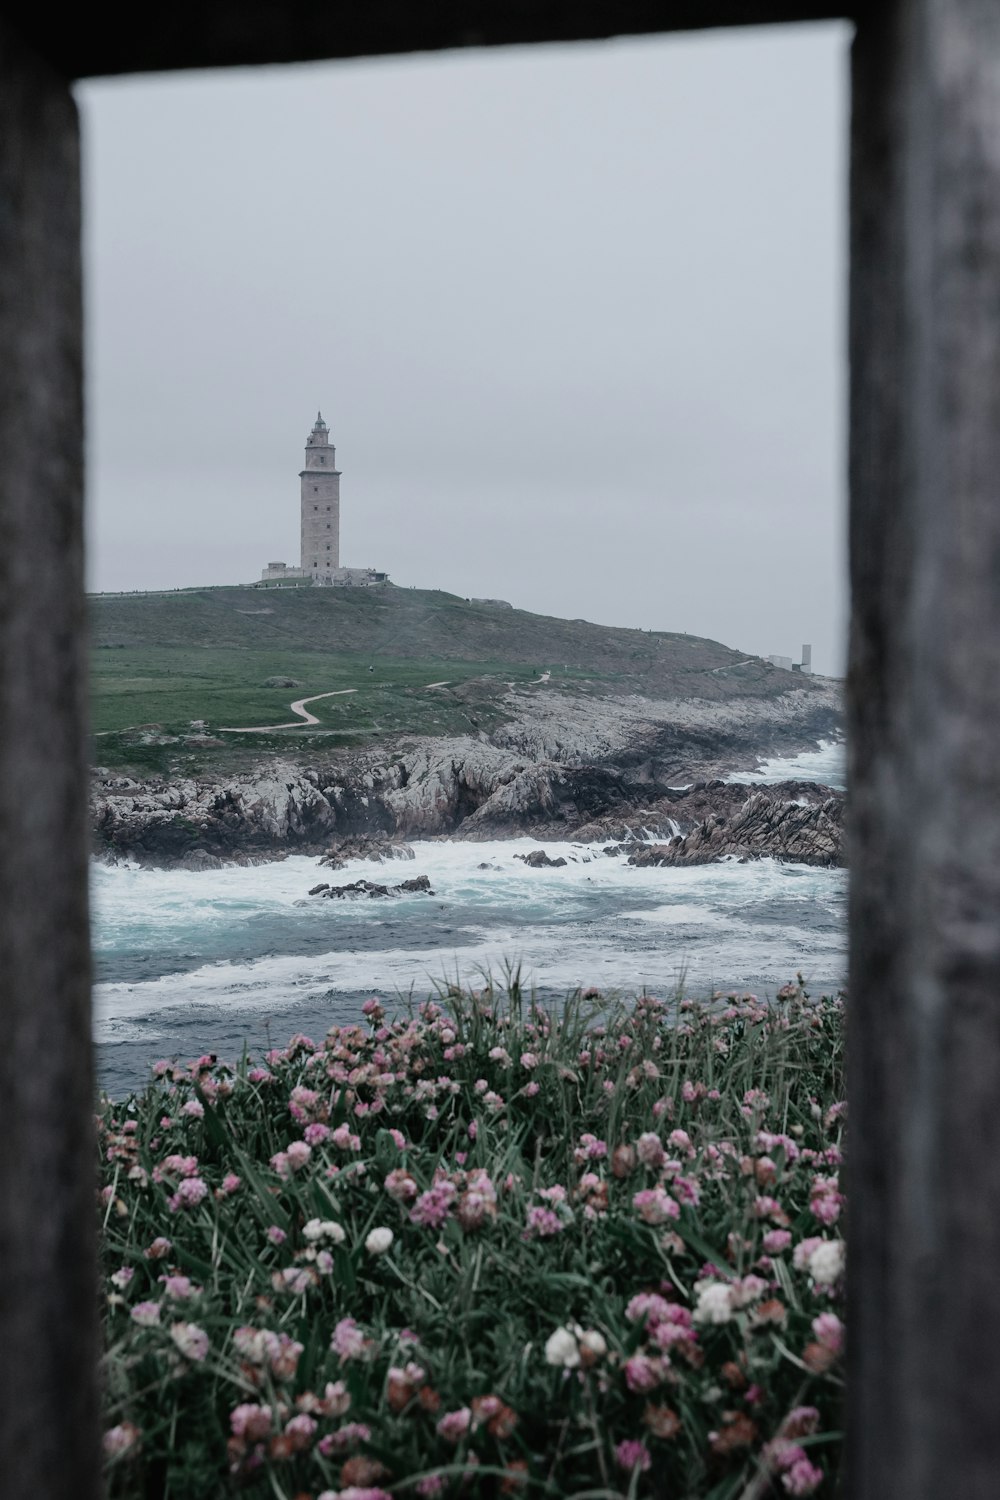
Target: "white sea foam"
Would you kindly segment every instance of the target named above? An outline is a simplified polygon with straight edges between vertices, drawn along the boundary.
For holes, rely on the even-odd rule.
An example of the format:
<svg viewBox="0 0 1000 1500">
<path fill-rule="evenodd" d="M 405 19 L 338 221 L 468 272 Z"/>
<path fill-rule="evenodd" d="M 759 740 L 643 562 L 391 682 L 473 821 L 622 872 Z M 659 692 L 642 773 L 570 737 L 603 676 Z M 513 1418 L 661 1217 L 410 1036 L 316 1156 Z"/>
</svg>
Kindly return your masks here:
<svg viewBox="0 0 1000 1500">
<path fill-rule="evenodd" d="M 692 993 L 749 981 L 777 987 L 804 965 L 829 982 L 842 971 L 844 873 L 767 862 L 674 869 L 636 869 L 597 846 L 549 844 L 520 839 L 479 844 L 446 841 L 416 843 L 413 863 L 379 866 L 358 860 L 335 873 L 302 856 L 269 865 L 198 872 L 96 867 L 94 874 L 95 948 L 106 973 L 140 976 L 108 978 L 96 987 L 96 1030 L 100 1040 L 156 1033 L 156 1017 L 169 1010 L 206 1007 L 257 1013 L 335 994 L 428 992 L 437 983 L 502 972 L 506 963 L 522 963 L 525 982 L 560 991 L 591 984 L 607 990 L 672 992 L 685 973 Z M 318 882 L 345 883 L 363 876 L 387 883 L 426 873 L 435 893 L 384 900 L 333 901 L 305 895 Z M 515 857 L 540 847 L 569 861 L 565 867 L 530 869 Z"/>
<path fill-rule="evenodd" d="M 788 780 L 814 781 L 838 789 L 844 788 L 846 776 L 846 753 L 843 741 L 822 741 L 819 750 L 802 752 L 792 757 L 772 757 L 761 760 L 756 770 L 731 773 L 723 779 L 727 781 L 748 782 L 754 781 L 767 784 Z"/>
</svg>

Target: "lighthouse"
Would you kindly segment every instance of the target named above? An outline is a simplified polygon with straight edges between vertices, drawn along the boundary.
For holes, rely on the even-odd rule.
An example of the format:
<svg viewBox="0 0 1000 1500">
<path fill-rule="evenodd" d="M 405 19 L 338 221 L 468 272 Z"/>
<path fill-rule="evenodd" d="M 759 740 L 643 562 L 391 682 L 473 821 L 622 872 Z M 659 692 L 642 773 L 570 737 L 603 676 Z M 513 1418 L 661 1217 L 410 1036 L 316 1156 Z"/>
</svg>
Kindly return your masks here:
<svg viewBox="0 0 1000 1500">
<path fill-rule="evenodd" d="M 340 567 L 339 539 L 340 517 L 340 472 L 336 467 L 336 451 L 330 440 L 329 430 L 320 412 L 305 444 L 305 465 L 300 474 L 301 496 L 301 571 L 321 583 L 332 583 L 334 574 Z"/>
<path fill-rule="evenodd" d="M 300 472 L 300 566 L 291 568 L 284 562 L 269 562 L 262 572 L 258 587 L 309 587 L 314 585 L 364 587 L 388 582 L 388 573 L 371 568 L 353 568 L 340 566 L 340 472 L 336 466 L 336 451 L 330 440 L 329 428 L 319 412 L 305 445 L 305 466 Z"/>
</svg>

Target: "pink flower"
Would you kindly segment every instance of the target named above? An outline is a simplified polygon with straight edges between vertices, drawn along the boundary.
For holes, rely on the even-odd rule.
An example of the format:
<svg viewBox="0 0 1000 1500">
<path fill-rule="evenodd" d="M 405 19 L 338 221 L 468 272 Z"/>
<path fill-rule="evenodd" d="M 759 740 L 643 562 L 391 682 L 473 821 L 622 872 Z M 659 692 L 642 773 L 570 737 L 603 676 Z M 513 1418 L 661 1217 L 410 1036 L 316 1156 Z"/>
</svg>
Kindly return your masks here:
<svg viewBox="0 0 1000 1500">
<path fill-rule="evenodd" d="M 186 1300 L 201 1293 L 201 1288 L 194 1285 L 187 1276 L 176 1274 L 167 1276 L 162 1276 L 158 1279 L 164 1284 L 166 1295 L 176 1300 Z"/>
<path fill-rule="evenodd" d="M 578 1145 L 574 1150 L 574 1158 L 577 1163 L 607 1157 L 608 1149 L 606 1142 L 589 1133 L 583 1133 L 580 1138 Z"/>
<path fill-rule="evenodd" d="M 406 1139 L 403 1133 L 394 1128 L 390 1128 L 388 1132 L 390 1137 L 399 1150 L 405 1150 L 407 1147 Z"/>
<path fill-rule="evenodd" d="M 156 1238 L 145 1251 L 145 1255 L 147 1259 L 155 1260 L 165 1258 L 170 1252 L 173 1247 L 172 1241 L 165 1237 L 160 1236 Z"/>
<path fill-rule="evenodd" d="M 690 1206 L 697 1206 L 700 1202 L 700 1187 L 696 1180 L 677 1175 L 673 1178 L 671 1184 L 671 1190 L 681 1203 Z"/>
<path fill-rule="evenodd" d="M 366 1487 L 350 1485 L 336 1492 L 325 1490 L 318 1496 L 316 1500 L 394 1500 L 390 1493 L 378 1487 Z"/>
<path fill-rule="evenodd" d="M 162 1181 L 164 1177 L 192 1177 L 197 1174 L 199 1165 L 198 1158 L 192 1155 L 186 1156 L 174 1153 L 167 1156 L 153 1168 L 153 1180 L 158 1183 Z"/>
<path fill-rule="evenodd" d="M 534 1206 L 528 1210 L 525 1233 L 526 1238 L 534 1236 L 543 1237 L 551 1237 L 561 1232 L 565 1226 L 563 1222 L 555 1212 L 551 1209 L 539 1206 Z"/>
<path fill-rule="evenodd" d="M 539 1060 L 537 1054 L 527 1051 L 520 1055 L 520 1065 L 527 1070 L 532 1070 L 538 1066 Z"/>
<path fill-rule="evenodd" d="M 437 1431 L 447 1441 L 456 1445 L 469 1429 L 472 1417 L 472 1413 L 470 1407 L 463 1407 L 445 1414 L 437 1423 Z"/>
<path fill-rule="evenodd" d="M 823 1312 L 812 1321 L 812 1330 L 816 1340 L 833 1354 L 839 1354 L 843 1348 L 844 1328 L 839 1316 L 831 1312 Z"/>
<path fill-rule="evenodd" d="M 321 1122 L 313 1122 L 306 1126 L 303 1133 L 305 1142 L 311 1147 L 322 1144 L 330 1134 L 329 1127 Z"/>
<path fill-rule="evenodd" d="M 615 1457 L 619 1468 L 628 1473 L 649 1471 L 651 1463 L 651 1457 L 648 1450 L 643 1442 L 639 1440 L 624 1440 L 615 1447 Z"/>
<path fill-rule="evenodd" d="M 252 1403 L 244 1403 L 234 1408 L 230 1415 L 230 1424 L 233 1435 L 248 1442 L 253 1442 L 265 1437 L 270 1433 L 272 1424 L 272 1406 Z"/>
<path fill-rule="evenodd" d="M 439 1228 L 449 1216 L 451 1205 L 456 1195 L 455 1185 L 447 1179 L 443 1179 L 420 1195 L 410 1212 L 411 1221 L 424 1227 Z"/>
<path fill-rule="evenodd" d="M 319 1095 L 313 1090 L 298 1084 L 291 1092 L 289 1106 L 289 1111 L 296 1122 L 302 1123 L 308 1119 L 309 1114 L 315 1110 L 319 1102 Z"/>
<path fill-rule="evenodd" d="M 141 1435 L 140 1430 L 135 1424 L 126 1421 L 106 1431 L 103 1436 L 103 1447 L 105 1455 L 109 1458 L 116 1458 L 126 1453 L 138 1444 Z"/>
<path fill-rule="evenodd" d="M 670 1306 L 664 1298 L 657 1293 L 642 1292 L 634 1295 L 627 1305 L 625 1315 L 629 1322 L 636 1323 L 645 1318 L 648 1329 L 652 1329 L 658 1323 L 667 1318 Z"/>
<path fill-rule="evenodd" d="M 640 1136 L 636 1146 L 638 1158 L 646 1166 L 657 1170 L 663 1163 L 666 1157 L 666 1153 L 658 1135 L 654 1132 L 645 1132 Z"/>
<path fill-rule="evenodd" d="M 196 1324 L 176 1321 L 171 1327 L 170 1332 L 172 1340 L 183 1355 L 194 1362 L 204 1361 L 209 1348 L 209 1339 L 207 1333 Z"/>
<path fill-rule="evenodd" d="M 310 1268 L 293 1265 L 272 1273 L 272 1285 L 276 1291 L 285 1291 L 295 1295 L 304 1294 L 314 1283 L 314 1273 Z"/>
<path fill-rule="evenodd" d="M 310 1145 L 305 1141 L 294 1141 L 289 1144 L 286 1154 L 289 1165 L 293 1171 L 297 1171 L 306 1165 L 312 1154 Z"/>
<path fill-rule="evenodd" d="M 223 1194 L 227 1196 L 236 1192 L 242 1184 L 241 1178 L 234 1173 L 229 1172 L 223 1178 L 220 1190 Z"/>
<path fill-rule="evenodd" d="M 133 1322 L 143 1327 L 150 1327 L 158 1325 L 160 1321 L 160 1304 L 150 1301 L 141 1301 L 131 1309 L 130 1316 Z"/>
<path fill-rule="evenodd" d="M 302 1451 L 310 1446 L 317 1430 L 318 1424 L 313 1417 L 305 1413 L 299 1413 L 291 1418 L 285 1425 L 284 1434 L 290 1441 L 293 1451 Z"/>
<path fill-rule="evenodd" d="M 267 1346 L 267 1359 L 271 1370 L 276 1379 L 286 1380 L 294 1377 L 304 1346 L 284 1333 L 278 1335 L 268 1332 L 266 1336 Z"/>
<path fill-rule="evenodd" d="M 811 1463 L 804 1455 L 803 1457 L 797 1460 L 782 1474 L 781 1483 L 786 1492 L 793 1496 L 811 1496 L 822 1482 L 824 1477 L 823 1471 Z"/>
<path fill-rule="evenodd" d="M 824 1226 L 830 1226 L 837 1220 L 840 1214 L 843 1198 L 839 1191 L 838 1177 L 817 1176 L 813 1179 L 810 1189 L 810 1211 Z"/>
<path fill-rule="evenodd" d="M 370 1440 L 371 1436 L 371 1429 L 367 1424 L 359 1422 L 349 1422 L 324 1437 L 317 1446 L 325 1458 Z"/>
<path fill-rule="evenodd" d="M 191 1099 L 182 1106 L 180 1113 L 185 1116 L 199 1119 L 204 1117 L 204 1108 L 201 1102 L 196 1099 Z"/>
<path fill-rule="evenodd" d="M 398 1202 L 404 1202 L 416 1197 L 418 1191 L 417 1184 L 405 1168 L 400 1167 L 392 1170 L 388 1173 L 384 1181 L 384 1187 L 391 1197 Z"/>
<path fill-rule="evenodd" d="M 331 1340 L 331 1349 L 339 1355 L 342 1362 L 359 1356 L 364 1352 L 366 1340 L 362 1330 L 352 1317 L 345 1317 L 336 1324 Z"/>
<path fill-rule="evenodd" d="M 795 1141 L 789 1135 L 760 1131 L 756 1139 L 758 1148 L 767 1152 L 772 1152 L 776 1149 L 781 1149 L 785 1155 L 786 1162 L 791 1163 L 797 1160 L 800 1154 L 800 1149 Z"/>
<path fill-rule="evenodd" d="M 169 1200 L 168 1205 L 171 1212 L 177 1212 L 181 1210 L 195 1207 L 208 1196 L 208 1187 L 200 1177 L 187 1177 L 180 1182 L 176 1191 Z"/>
<path fill-rule="evenodd" d="M 769 1218 L 775 1223 L 782 1227 L 786 1227 L 789 1221 L 786 1213 L 778 1201 L 774 1197 L 763 1195 L 754 1199 L 753 1212 L 756 1217 L 764 1219 Z"/>
<path fill-rule="evenodd" d="M 271 1244 L 275 1246 L 281 1246 L 287 1238 L 286 1231 L 276 1225 L 270 1225 L 266 1232 L 266 1237 Z"/>
<path fill-rule="evenodd" d="M 653 1188 L 641 1190 L 633 1196 L 632 1203 L 634 1208 L 644 1222 L 651 1225 L 659 1225 L 679 1216 L 680 1210 L 676 1201 L 667 1194 L 663 1187 L 658 1186 Z"/>
<path fill-rule="evenodd" d="M 654 1389 L 663 1380 L 663 1363 L 640 1353 L 632 1355 L 625 1363 L 624 1368 L 625 1379 L 628 1389 L 634 1393 L 645 1393 Z"/>
<path fill-rule="evenodd" d="M 334 1146 L 343 1150 L 360 1151 L 361 1147 L 360 1137 L 351 1132 L 347 1124 L 343 1123 L 332 1132 L 330 1138 Z"/>
<path fill-rule="evenodd" d="M 791 1233 L 783 1229 L 776 1229 L 765 1232 L 762 1241 L 763 1248 L 766 1253 L 772 1255 L 781 1253 L 788 1247 L 792 1239 Z"/>
<path fill-rule="evenodd" d="M 446 1481 L 443 1476 L 431 1474 L 418 1481 L 415 1488 L 417 1493 L 423 1497 L 432 1497 L 440 1494 L 444 1490 Z"/>
</svg>

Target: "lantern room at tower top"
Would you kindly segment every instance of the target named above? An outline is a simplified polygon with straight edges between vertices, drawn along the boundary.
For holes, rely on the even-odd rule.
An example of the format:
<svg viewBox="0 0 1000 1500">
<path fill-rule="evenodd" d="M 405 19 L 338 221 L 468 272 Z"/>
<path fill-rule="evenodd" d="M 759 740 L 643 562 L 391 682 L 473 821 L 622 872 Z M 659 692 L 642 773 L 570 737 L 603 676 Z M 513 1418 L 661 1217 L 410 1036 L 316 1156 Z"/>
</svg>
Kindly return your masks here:
<svg viewBox="0 0 1000 1500">
<path fill-rule="evenodd" d="M 259 586 L 300 586 L 316 584 L 330 586 L 367 586 L 388 581 L 388 574 L 368 568 L 341 568 L 340 563 L 340 472 L 336 466 L 336 451 L 321 412 L 317 412 L 317 417 L 305 444 L 305 466 L 300 472 L 300 564 L 296 569 L 281 562 L 270 562 L 263 571 Z"/>
</svg>

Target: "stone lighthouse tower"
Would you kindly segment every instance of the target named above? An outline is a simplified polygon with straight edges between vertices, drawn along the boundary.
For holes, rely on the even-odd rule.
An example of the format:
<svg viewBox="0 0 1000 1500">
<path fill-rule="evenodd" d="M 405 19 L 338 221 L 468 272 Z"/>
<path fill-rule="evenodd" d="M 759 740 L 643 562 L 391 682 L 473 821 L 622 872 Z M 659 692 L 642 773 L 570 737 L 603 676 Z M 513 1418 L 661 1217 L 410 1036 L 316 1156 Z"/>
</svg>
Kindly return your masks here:
<svg viewBox="0 0 1000 1500">
<path fill-rule="evenodd" d="M 301 570 L 321 583 L 332 583 L 333 573 L 339 568 L 340 472 L 336 468 L 335 447 L 330 443 L 329 430 L 319 412 L 314 426 L 306 441 L 304 469 L 300 472 L 301 490 Z"/>
</svg>

